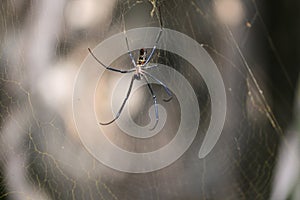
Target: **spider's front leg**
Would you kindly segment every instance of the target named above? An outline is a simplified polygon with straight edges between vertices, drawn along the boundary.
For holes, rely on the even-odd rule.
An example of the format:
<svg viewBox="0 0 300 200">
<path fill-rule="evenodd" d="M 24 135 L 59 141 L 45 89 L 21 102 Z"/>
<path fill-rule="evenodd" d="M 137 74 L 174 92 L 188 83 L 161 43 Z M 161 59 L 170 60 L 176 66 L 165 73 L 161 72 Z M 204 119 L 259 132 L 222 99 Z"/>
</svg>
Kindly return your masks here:
<svg viewBox="0 0 300 200">
<path fill-rule="evenodd" d="M 130 73 L 135 71 L 135 68 L 134 68 L 127 70 L 121 70 L 113 68 L 109 66 L 107 66 L 98 59 L 93 53 L 89 47 L 88 50 L 89 52 L 95 60 L 102 66 L 108 70 L 121 73 Z"/>
</svg>

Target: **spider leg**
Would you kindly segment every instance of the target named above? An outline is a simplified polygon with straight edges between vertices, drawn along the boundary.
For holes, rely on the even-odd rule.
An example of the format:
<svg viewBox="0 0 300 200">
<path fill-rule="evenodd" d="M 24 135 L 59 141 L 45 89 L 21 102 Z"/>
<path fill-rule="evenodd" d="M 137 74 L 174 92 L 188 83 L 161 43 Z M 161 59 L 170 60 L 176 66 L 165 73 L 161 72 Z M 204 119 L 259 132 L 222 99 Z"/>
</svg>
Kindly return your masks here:
<svg viewBox="0 0 300 200">
<path fill-rule="evenodd" d="M 152 96 L 154 104 L 155 110 L 155 117 L 156 121 L 154 127 L 149 130 L 154 130 L 156 127 L 158 123 L 159 118 L 158 111 L 157 100 L 156 96 L 153 91 L 152 87 L 149 82 L 146 76 L 142 74 L 140 75 L 143 76 L 147 84 L 149 90 Z"/>
<path fill-rule="evenodd" d="M 107 66 L 100 61 L 93 53 L 89 47 L 88 50 L 89 52 L 98 63 L 108 70 L 115 71 L 113 72 L 125 73 L 129 73 L 135 71 L 135 68 L 134 68 L 127 70 L 121 70 L 117 69 Z"/>
<path fill-rule="evenodd" d="M 122 19 L 124 26 L 124 30 L 123 30 L 125 37 L 126 44 L 127 48 L 127 53 L 129 54 L 131 61 L 132 62 L 134 67 L 136 67 L 136 63 L 135 62 L 132 54 L 130 50 L 127 36 L 126 31 L 125 24 L 124 15 L 122 15 Z"/>
<path fill-rule="evenodd" d="M 159 39 L 160 39 L 162 32 L 162 28 L 161 26 L 159 33 L 158 33 L 156 41 L 154 46 L 153 47 L 151 52 L 149 56 L 143 65 L 144 67 L 147 63 L 148 65 L 148 63 L 151 59 L 152 58 L 155 51 L 157 47 Z"/>
<path fill-rule="evenodd" d="M 132 55 L 131 51 L 130 51 L 127 37 L 126 32 L 125 34 L 125 38 L 127 47 L 127 51 L 131 59 L 132 64 L 133 62 L 134 67 L 136 67 L 136 64 Z"/>
<path fill-rule="evenodd" d="M 160 6 L 158 7 L 159 19 L 160 26 L 162 29 L 163 25 L 161 13 Z"/>
<path fill-rule="evenodd" d="M 162 22 L 161 14 L 160 9 L 160 7 L 158 8 L 159 16 L 160 30 L 157 36 L 154 47 L 153 47 L 151 52 L 145 63 L 142 65 L 144 66 L 150 61 L 156 49 L 160 38 L 162 33 L 163 28 L 161 27 L 163 27 Z"/>
<path fill-rule="evenodd" d="M 141 71 L 150 77 L 161 85 L 162 85 L 166 92 L 169 96 L 169 98 L 167 99 L 163 99 L 163 101 L 168 102 L 173 98 L 173 96 L 169 88 L 162 82 L 146 71 L 144 70 Z"/>
<path fill-rule="evenodd" d="M 152 65 L 143 67 L 143 69 L 150 69 L 158 66 L 157 63 L 156 65 Z"/>
<path fill-rule="evenodd" d="M 126 103 L 126 102 L 128 99 L 132 89 L 133 83 L 135 79 L 135 76 L 133 75 L 128 89 L 127 94 L 121 106 L 114 119 L 110 121 L 105 123 L 101 122 L 99 122 L 99 124 L 104 125 L 108 125 L 112 123 L 119 118 L 120 115 Z"/>
</svg>

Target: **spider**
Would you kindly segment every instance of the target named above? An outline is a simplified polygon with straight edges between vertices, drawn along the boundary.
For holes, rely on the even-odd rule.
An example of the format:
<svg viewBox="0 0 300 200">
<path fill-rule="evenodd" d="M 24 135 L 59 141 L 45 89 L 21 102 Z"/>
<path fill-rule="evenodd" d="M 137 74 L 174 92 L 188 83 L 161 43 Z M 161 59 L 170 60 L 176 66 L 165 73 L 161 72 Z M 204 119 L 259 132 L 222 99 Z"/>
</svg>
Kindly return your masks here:
<svg viewBox="0 0 300 200">
<path fill-rule="evenodd" d="M 127 48 L 127 52 L 130 58 L 133 65 L 132 69 L 126 70 L 121 70 L 107 66 L 104 64 L 95 56 L 90 48 L 87 49 L 92 56 L 100 65 L 109 70 L 120 73 L 133 73 L 126 96 L 122 104 L 115 117 L 111 121 L 107 122 L 99 122 L 99 124 L 104 125 L 108 125 L 112 123 L 118 119 L 130 95 L 134 81 L 136 80 L 139 81 L 144 80 L 146 83 L 153 100 L 153 102 L 155 109 L 155 119 L 156 121 L 154 127 L 149 130 L 154 130 L 158 123 L 159 117 L 158 113 L 157 98 L 150 83 L 149 82 L 148 78 L 152 79 L 163 87 L 169 97 L 168 99 L 163 99 L 163 101 L 168 102 L 173 98 L 172 94 L 169 88 L 162 82 L 145 70 L 159 66 L 157 65 L 149 65 L 149 62 L 153 56 L 156 49 L 161 36 L 163 30 L 162 28 L 161 19 L 160 21 L 160 30 L 156 38 L 155 44 L 152 49 L 149 56 L 147 56 L 147 52 L 143 47 L 139 51 L 139 56 L 136 62 L 135 62 L 131 51 L 130 50 L 126 33 L 124 30 L 126 44 Z"/>
</svg>

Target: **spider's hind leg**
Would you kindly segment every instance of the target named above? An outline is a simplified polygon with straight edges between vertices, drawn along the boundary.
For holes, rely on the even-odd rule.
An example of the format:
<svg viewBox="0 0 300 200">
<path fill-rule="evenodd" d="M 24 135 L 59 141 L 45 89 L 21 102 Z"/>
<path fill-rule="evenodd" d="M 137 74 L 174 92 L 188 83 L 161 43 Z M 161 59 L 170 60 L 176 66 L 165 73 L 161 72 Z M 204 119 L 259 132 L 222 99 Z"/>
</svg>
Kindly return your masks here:
<svg viewBox="0 0 300 200">
<path fill-rule="evenodd" d="M 154 130 L 156 127 L 158 123 L 159 118 L 158 109 L 157 100 L 156 95 L 155 95 L 151 85 L 150 84 L 146 76 L 142 74 L 141 75 L 145 80 L 147 84 L 149 90 L 152 96 L 154 104 L 155 110 L 155 124 L 152 129 L 151 127 L 150 130 Z"/>
<path fill-rule="evenodd" d="M 173 98 L 173 96 L 169 88 L 161 81 L 156 78 L 151 74 L 144 70 L 142 70 L 142 72 L 149 76 L 154 80 L 160 84 L 162 87 L 163 85 L 164 90 L 165 90 L 169 97 L 170 98 L 164 99 L 163 100 L 163 101 L 168 102 Z"/>
<path fill-rule="evenodd" d="M 124 99 L 122 104 L 114 119 L 110 121 L 105 123 L 101 122 L 99 122 L 99 124 L 104 125 L 108 125 L 112 123 L 118 119 L 128 99 L 130 95 L 132 88 L 134 80 L 136 79 L 134 75 L 133 75 L 128 89 L 125 99 Z"/>
<path fill-rule="evenodd" d="M 157 64 L 153 65 L 148 65 L 143 67 L 143 69 L 149 69 L 154 68 L 158 66 Z"/>
</svg>

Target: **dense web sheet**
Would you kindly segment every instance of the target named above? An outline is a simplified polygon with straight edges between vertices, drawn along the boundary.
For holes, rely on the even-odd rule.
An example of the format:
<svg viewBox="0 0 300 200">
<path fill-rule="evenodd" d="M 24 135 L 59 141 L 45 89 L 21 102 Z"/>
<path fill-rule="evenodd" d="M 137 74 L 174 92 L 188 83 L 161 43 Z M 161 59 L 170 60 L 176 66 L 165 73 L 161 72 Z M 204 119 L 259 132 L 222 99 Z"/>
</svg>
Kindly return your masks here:
<svg viewBox="0 0 300 200">
<path fill-rule="evenodd" d="M 33 0 L 27 1 L 3 0 L 0 5 L 0 129 L 0 199 L 268 199 L 272 192 L 272 183 L 280 142 L 283 149 L 292 144 L 286 135 L 292 132 L 296 135 L 300 129 L 293 117 L 294 99 L 299 71 L 298 11 L 299 3 L 292 1 L 218 0 L 160 0 L 123 1 L 109 0 Z M 173 35 L 166 38 L 168 31 L 164 33 L 151 62 L 160 64 L 154 69 L 148 69 L 158 78 L 165 81 L 175 95 L 169 103 L 161 100 L 167 96 L 164 88 L 155 81 L 151 82 L 159 103 L 159 122 L 156 131 L 149 131 L 148 125 L 153 123 L 154 113 L 153 101 L 146 85 L 136 85 L 119 120 L 108 126 L 100 126 L 97 121 L 111 120 L 124 99 L 130 80 L 129 76 L 106 70 L 92 59 L 87 49 L 95 49 L 95 54 L 110 66 L 124 70 L 132 68 L 130 57 L 124 50 L 126 43 L 110 44 L 103 49 L 99 44 L 107 38 L 127 35 L 134 59 L 138 57 L 138 48 L 145 45 L 149 53 L 156 36 L 152 34 L 159 29 L 161 19 L 164 30 L 172 30 L 184 34 L 200 45 L 198 51 L 205 52 L 195 59 L 213 59 L 204 68 L 216 68 L 217 73 L 210 74 L 209 78 L 195 68 L 192 53 L 183 58 L 180 49 L 169 49 L 172 43 L 181 42 Z M 98 143 L 100 136 L 91 134 L 95 129 L 114 145 L 128 152 L 139 154 L 154 152 L 175 140 L 183 122 L 189 141 L 180 140 L 177 146 L 181 147 L 182 142 L 187 142 L 188 146 L 175 160 L 156 169 L 165 159 L 154 158 L 141 169 L 137 167 L 142 164 L 124 157 L 115 161 L 126 165 L 126 169 L 139 169 L 139 173 L 126 173 L 132 170 L 119 170 L 108 165 L 106 161 L 114 160 L 116 156 Z M 199 152 L 211 127 L 217 126 L 212 116 L 224 100 L 213 97 L 223 97 L 213 85 L 220 76 L 224 85 L 226 100 L 226 116 L 222 131 L 211 151 L 199 158 Z M 80 94 L 92 95 L 93 101 L 86 104 L 81 96 L 76 96 L 76 88 L 79 84 Z M 141 37 L 134 37 L 136 28 L 158 27 L 145 31 Z M 92 67 L 78 83 L 80 68 Z M 199 107 L 191 110 L 184 109 L 186 104 Z M 94 109 L 92 118 L 86 113 L 90 107 Z M 83 123 L 84 131 L 78 128 L 78 118 Z M 183 42 L 182 49 L 191 50 L 185 46 Z M 86 145 L 87 139 L 93 147 Z M 99 54 L 103 50 L 107 55 Z M 133 126 L 137 131 L 131 132 Z"/>
</svg>

